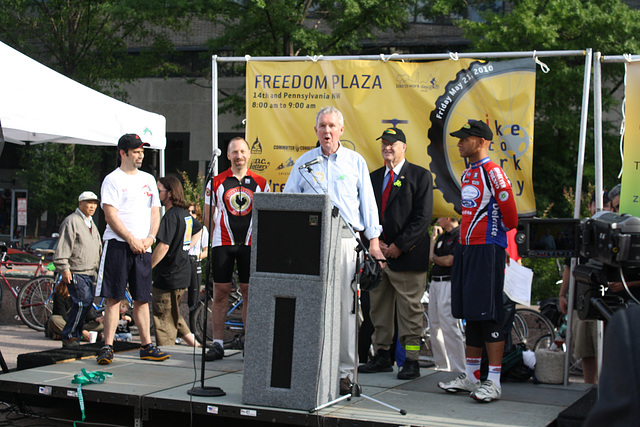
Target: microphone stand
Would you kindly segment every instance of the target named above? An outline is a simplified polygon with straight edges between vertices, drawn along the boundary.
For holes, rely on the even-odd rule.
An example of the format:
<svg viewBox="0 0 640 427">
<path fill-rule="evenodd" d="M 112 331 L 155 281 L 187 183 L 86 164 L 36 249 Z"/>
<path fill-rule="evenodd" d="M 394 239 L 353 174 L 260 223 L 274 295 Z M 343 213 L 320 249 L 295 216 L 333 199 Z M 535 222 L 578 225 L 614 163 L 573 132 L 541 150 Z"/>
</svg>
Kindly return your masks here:
<svg viewBox="0 0 640 427">
<path fill-rule="evenodd" d="M 212 238 L 212 233 L 210 230 L 208 242 L 208 251 L 206 267 L 206 285 L 205 285 L 203 338 L 202 339 L 201 372 L 200 387 L 195 386 L 186 392 L 192 396 L 211 397 L 225 396 L 226 394 L 221 388 L 213 386 L 205 386 L 205 358 L 207 338 L 208 315 L 210 298 L 209 289 L 211 289 L 211 301 L 213 298 L 213 285 L 212 278 L 210 273 L 212 252 L 211 248 Z M 217 147 L 214 151 L 204 182 L 206 192 L 206 183 L 211 182 L 211 191 L 213 192 L 213 174 L 214 166 L 220 153 Z M 213 213 L 213 194 L 211 192 L 209 203 L 209 214 L 205 222 L 211 228 Z"/>
<path fill-rule="evenodd" d="M 316 407 L 309 410 L 309 414 L 345 400 L 349 400 L 353 397 L 361 397 L 400 413 L 402 415 L 406 415 L 408 411 L 396 407 L 371 397 L 362 393 L 362 389 L 358 382 L 358 356 L 359 344 L 358 340 L 359 336 L 359 314 L 361 310 L 361 303 L 360 272 L 361 268 L 360 253 L 364 252 L 364 257 L 376 262 L 351 225 L 344 217 L 338 207 L 334 203 L 334 208 L 356 241 L 358 245 L 355 249 L 357 253 L 355 262 L 356 266 L 354 279 L 355 283 L 354 297 L 355 303 L 355 360 L 353 377 L 350 392 L 345 395 Z M 311 165 L 307 165 L 306 169 L 313 178 L 319 188 L 327 195 L 327 190 L 321 186 L 312 170 Z"/>
</svg>

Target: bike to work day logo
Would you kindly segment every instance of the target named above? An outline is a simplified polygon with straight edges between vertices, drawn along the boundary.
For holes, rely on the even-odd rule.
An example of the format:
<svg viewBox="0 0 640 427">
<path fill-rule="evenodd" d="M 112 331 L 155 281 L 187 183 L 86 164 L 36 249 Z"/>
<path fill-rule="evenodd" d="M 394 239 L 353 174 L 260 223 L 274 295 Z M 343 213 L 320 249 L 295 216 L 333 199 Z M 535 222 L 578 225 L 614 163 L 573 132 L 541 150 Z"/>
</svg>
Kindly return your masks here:
<svg viewBox="0 0 640 427">
<path fill-rule="evenodd" d="M 533 197 L 530 181 L 532 160 L 533 132 L 533 116 L 535 96 L 535 63 L 530 58 L 500 62 L 489 62 L 473 61 L 469 67 L 458 72 L 453 80 L 447 83 L 434 108 L 430 115 L 431 125 L 428 132 L 429 144 L 428 153 L 431 158 L 430 170 L 434 174 L 435 185 L 443 194 L 445 200 L 453 205 L 456 212 L 461 213 L 460 180 L 462 173 L 468 166 L 467 160 L 461 157 L 457 146 L 459 139 L 449 135 L 458 130 L 471 119 L 483 121 L 488 124 L 494 134 L 489 149 L 489 155 L 492 161 L 501 166 L 509 178 L 516 198 L 523 195 Z"/>
</svg>

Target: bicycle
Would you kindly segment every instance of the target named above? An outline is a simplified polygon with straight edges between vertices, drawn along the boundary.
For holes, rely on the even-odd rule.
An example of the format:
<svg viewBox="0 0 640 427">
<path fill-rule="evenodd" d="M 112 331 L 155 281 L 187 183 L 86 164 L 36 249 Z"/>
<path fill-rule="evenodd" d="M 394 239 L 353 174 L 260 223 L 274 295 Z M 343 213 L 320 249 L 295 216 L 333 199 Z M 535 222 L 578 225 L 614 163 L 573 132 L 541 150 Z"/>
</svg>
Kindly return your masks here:
<svg viewBox="0 0 640 427">
<path fill-rule="evenodd" d="M 541 348 L 549 348 L 555 338 L 555 331 L 554 327 L 548 319 L 541 313 L 532 309 L 526 308 L 516 308 L 511 336 L 514 344 L 524 344 L 527 350 L 535 350 Z"/>
<path fill-rule="evenodd" d="M 244 330 L 244 325 L 242 319 L 242 311 L 243 299 L 238 287 L 234 286 L 229 296 L 229 309 L 227 312 L 227 318 L 225 322 L 225 333 L 224 348 L 233 348 L 242 346 L 241 338 Z M 211 291 L 206 292 L 202 290 L 201 295 L 195 305 L 191 310 L 190 316 L 191 328 L 197 340 L 202 344 L 204 336 L 202 332 L 206 331 L 206 338 L 207 342 L 212 342 L 213 338 L 211 317 L 212 318 L 211 302 L 213 302 L 213 296 Z M 205 310 L 205 306 L 207 311 L 207 324 L 204 326 Z"/>
<path fill-rule="evenodd" d="M 557 296 L 556 297 L 548 298 L 540 302 L 540 311 L 550 322 L 554 328 L 554 333 L 548 336 L 544 336 L 539 339 L 535 346 L 536 350 L 540 348 L 549 348 L 558 337 L 562 342 L 561 347 L 562 351 L 567 351 L 566 343 L 567 315 L 562 314 Z M 570 355 L 569 368 L 569 373 L 581 375 L 582 373 L 581 359 L 576 359 L 572 351 Z"/>
<path fill-rule="evenodd" d="M 421 302 L 423 306 L 423 323 L 421 341 L 419 356 L 419 362 L 422 367 L 429 367 L 434 365 L 433 351 L 430 339 L 430 328 L 431 326 L 428 313 L 429 296 L 428 287 L 422 298 Z M 465 321 L 462 319 L 457 319 L 457 324 L 464 337 L 465 327 Z"/>
<path fill-rule="evenodd" d="M 0 277 L 16 300 L 16 311 L 21 321 L 31 328 L 38 331 L 43 331 L 45 322 L 51 314 L 52 308 L 52 296 L 56 284 L 55 277 L 46 275 L 48 267 L 45 267 L 44 262 L 45 255 L 50 251 L 39 251 L 40 259 L 39 263 L 32 263 L 12 262 L 6 261 L 7 250 L 6 246 L 0 246 L 1 257 L 0 258 L 0 267 L 16 266 L 35 266 L 36 268 L 31 280 L 27 281 L 23 286 L 11 285 L 1 268 L 0 269 Z"/>
<path fill-rule="evenodd" d="M 556 335 L 554 327 L 547 317 L 537 311 L 527 308 L 516 308 L 514 316 L 513 325 L 511 333 L 512 341 L 513 345 L 524 344 L 527 350 L 535 350 L 541 348 L 549 348 L 554 341 Z M 430 325 L 428 311 L 428 290 L 422 299 L 422 303 L 424 311 L 421 344 L 419 360 L 423 366 L 429 366 L 433 365 L 433 353 L 430 338 Z M 458 326 L 461 330 L 464 337 L 465 324 L 464 320 L 458 318 Z"/>
<path fill-rule="evenodd" d="M 21 319 L 26 325 L 35 330 L 40 331 L 44 331 L 46 323 L 52 314 L 53 308 L 53 295 L 61 276 L 57 275 L 55 277 L 47 276 L 36 277 L 28 282 L 21 288 L 16 301 L 16 308 Z"/>
</svg>

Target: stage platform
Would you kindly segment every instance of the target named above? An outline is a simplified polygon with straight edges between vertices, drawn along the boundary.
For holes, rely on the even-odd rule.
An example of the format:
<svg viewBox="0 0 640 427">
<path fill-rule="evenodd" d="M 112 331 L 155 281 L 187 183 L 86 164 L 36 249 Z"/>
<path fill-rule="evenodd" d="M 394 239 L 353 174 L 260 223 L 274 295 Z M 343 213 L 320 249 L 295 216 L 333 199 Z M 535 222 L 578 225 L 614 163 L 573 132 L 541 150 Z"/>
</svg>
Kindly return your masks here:
<svg viewBox="0 0 640 427">
<path fill-rule="evenodd" d="M 503 399 L 489 404 L 478 403 L 464 393 L 448 394 L 437 388 L 437 382 L 452 379 L 455 374 L 421 368 L 422 376 L 416 380 L 404 381 L 396 379 L 396 372 L 358 375 L 364 394 L 407 411 L 404 416 L 388 408 L 360 397 L 345 400 L 314 413 L 242 404 L 243 357 L 241 352 L 231 352 L 222 360 L 206 363 L 205 386 L 218 386 L 226 392 L 226 396 L 205 398 L 188 395 L 188 389 L 200 385 L 200 352 L 184 346 L 162 348 L 173 356 L 165 362 L 141 361 L 137 350 L 117 352 L 112 365 L 98 366 L 93 355 L 79 359 L 0 375 L 0 392 L 6 402 L 7 397 L 33 405 L 79 407 L 73 377 L 82 370 L 110 372 L 114 375 L 103 383 L 83 386 L 87 421 L 136 426 L 174 425 L 179 422 L 183 425 L 191 420 L 194 425 L 264 425 L 385 426 L 553 426 L 558 415 L 588 392 L 591 386 L 573 382 L 570 386 L 503 382 Z M 81 416 L 78 408 L 76 420 Z"/>
</svg>

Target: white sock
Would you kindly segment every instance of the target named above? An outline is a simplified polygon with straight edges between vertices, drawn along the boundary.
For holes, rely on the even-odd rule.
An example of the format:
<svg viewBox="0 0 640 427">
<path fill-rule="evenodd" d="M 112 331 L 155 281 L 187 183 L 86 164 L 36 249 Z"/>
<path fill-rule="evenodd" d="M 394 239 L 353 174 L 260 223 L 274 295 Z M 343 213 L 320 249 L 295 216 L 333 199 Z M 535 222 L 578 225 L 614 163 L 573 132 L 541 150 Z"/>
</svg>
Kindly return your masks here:
<svg viewBox="0 0 640 427">
<path fill-rule="evenodd" d="M 214 339 L 213 342 L 213 343 L 217 343 L 223 348 L 224 348 L 224 344 L 223 340 L 218 339 Z"/>
<path fill-rule="evenodd" d="M 468 378 L 472 381 L 477 383 L 479 381 L 480 375 L 481 358 L 477 358 L 467 357 L 466 360 L 466 374 Z"/>
<path fill-rule="evenodd" d="M 501 365 L 489 365 L 489 368 L 488 375 L 487 379 L 493 381 L 497 388 L 501 390 L 500 376 L 501 378 Z"/>
</svg>

